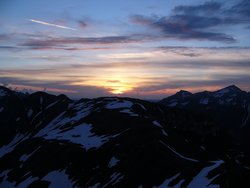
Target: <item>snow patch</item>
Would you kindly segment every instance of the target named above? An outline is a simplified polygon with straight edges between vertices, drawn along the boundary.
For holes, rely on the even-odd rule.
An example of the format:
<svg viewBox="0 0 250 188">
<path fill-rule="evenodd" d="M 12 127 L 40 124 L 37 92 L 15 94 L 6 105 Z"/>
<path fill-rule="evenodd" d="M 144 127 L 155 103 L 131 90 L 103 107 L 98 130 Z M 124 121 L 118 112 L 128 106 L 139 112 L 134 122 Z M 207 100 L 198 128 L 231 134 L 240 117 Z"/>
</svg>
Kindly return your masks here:
<svg viewBox="0 0 250 188">
<path fill-rule="evenodd" d="M 86 150 L 87 150 L 94 147 L 94 148 L 98 148 L 102 146 L 107 140 L 108 139 L 104 137 L 106 136 L 97 136 L 92 133 L 91 134 L 92 126 L 93 125 L 84 123 L 77 126 L 73 127 L 74 128 L 63 132 L 59 129 L 53 129 L 46 133 L 48 134 L 43 137 L 46 139 L 51 139 L 64 140 L 69 141 L 73 143 L 82 145 Z"/>
<path fill-rule="evenodd" d="M 57 101 L 56 101 L 52 103 L 47 106 L 46 109 L 48 109 L 53 106 L 57 103 L 59 102 Z"/>
<path fill-rule="evenodd" d="M 77 122 L 90 114 L 92 110 L 92 105 L 91 105 L 88 103 L 82 103 L 75 105 L 76 106 L 71 105 L 71 110 L 76 110 L 76 114 L 73 115 L 75 116 L 71 116 L 69 117 L 65 115 L 67 111 L 65 111 L 60 114 L 55 118 L 43 129 L 38 132 L 35 136 L 39 136 L 40 137 L 45 135 L 51 131 L 55 130 L 56 129 L 60 129 L 60 131 L 61 131 L 60 127 L 70 124 L 70 125 L 76 122 Z"/>
<path fill-rule="evenodd" d="M 124 109 L 119 111 L 122 113 L 125 113 L 130 115 L 131 116 L 138 117 L 138 114 L 136 114 L 132 112 L 128 109 Z"/>
<path fill-rule="evenodd" d="M 28 155 L 26 154 L 22 155 L 19 160 L 19 161 L 24 162 L 32 155 L 32 153 Z"/>
<path fill-rule="evenodd" d="M 230 99 L 226 99 L 226 102 L 230 104 L 233 100 L 233 98 L 228 98 Z"/>
<path fill-rule="evenodd" d="M 192 180 L 188 186 L 188 188 L 192 188 L 196 187 L 203 188 L 218 188 L 221 186 L 217 185 L 209 185 L 211 182 L 212 181 L 207 178 L 208 173 L 219 166 L 223 163 L 225 162 L 221 160 L 217 160 L 219 161 L 213 161 L 214 164 L 211 166 L 203 168 L 197 176 L 193 178 L 193 182 Z"/>
<path fill-rule="evenodd" d="M 192 94 L 187 91 L 184 91 L 182 90 L 180 91 L 181 95 L 182 98 L 186 98 L 190 96 Z"/>
<path fill-rule="evenodd" d="M 111 109 L 126 108 L 131 108 L 133 104 L 132 102 L 128 101 L 113 101 L 115 102 L 108 103 L 106 106 L 107 109 Z"/>
<path fill-rule="evenodd" d="M 33 178 L 35 177 L 30 177 L 28 178 L 22 182 L 18 185 L 18 188 L 26 188 L 34 181 L 40 179 L 37 177 Z"/>
<path fill-rule="evenodd" d="M 139 103 L 135 103 L 138 105 L 144 110 L 146 111 L 146 108 L 144 107 L 145 106 Z"/>
<path fill-rule="evenodd" d="M 14 150 L 14 146 L 21 140 L 24 138 L 23 135 L 19 135 L 21 134 L 17 135 L 16 135 L 14 139 L 8 144 L 1 147 L 0 148 L 0 158 L 4 156 L 5 154 L 9 153 Z"/>
<path fill-rule="evenodd" d="M 30 108 L 27 113 L 27 116 L 30 117 L 32 116 L 33 112 L 32 108 L 31 110 Z"/>
<path fill-rule="evenodd" d="M 161 128 L 163 128 L 161 124 L 159 124 L 156 120 L 152 122 L 153 124 Z"/>
<path fill-rule="evenodd" d="M 3 97 L 7 95 L 7 92 L 1 89 L 0 90 L 0 97 Z"/>
<path fill-rule="evenodd" d="M 124 176 L 120 173 L 115 173 L 111 175 L 111 181 L 112 183 L 111 184 L 113 185 L 119 182 Z"/>
<path fill-rule="evenodd" d="M 179 183 L 172 187 L 173 188 L 182 188 L 182 185 L 181 187 L 182 183 L 186 180 L 181 180 Z M 194 188 L 193 186 L 192 188 Z M 200 188 L 200 187 L 199 186 L 199 188 Z"/>
<path fill-rule="evenodd" d="M 156 121 L 156 120 L 152 122 L 153 124 L 160 128 L 161 128 L 162 132 L 165 136 L 169 136 L 168 135 L 165 131 L 162 125 L 160 124 Z"/>
<path fill-rule="evenodd" d="M 2 177 L 2 184 L 1 182 L 0 187 L 6 187 L 7 188 L 11 186 L 4 186 L 6 182 L 7 185 L 8 183 L 7 184 L 6 180 L 8 176 L 8 174 L 11 170 L 10 169 L 8 170 L 2 171 L 0 174 L 1 179 Z M 13 185 L 12 187 L 14 187 Z"/>
<path fill-rule="evenodd" d="M 222 89 L 214 93 L 213 96 L 217 98 L 221 97 L 225 94 L 230 92 L 230 90 L 226 88 L 224 89 Z"/>
<path fill-rule="evenodd" d="M 244 168 L 250 170 L 250 167 L 246 166 L 244 166 Z"/>
<path fill-rule="evenodd" d="M 206 148 L 204 146 L 200 146 L 201 149 L 205 151 L 206 151 Z"/>
<path fill-rule="evenodd" d="M 165 180 L 162 184 L 157 187 L 159 188 L 167 188 L 169 183 L 173 180 L 177 178 L 180 174 L 179 172 L 178 174 L 177 174 L 174 176 L 170 178 Z M 153 187 L 156 188 L 156 186 Z"/>
<path fill-rule="evenodd" d="M 113 156 L 109 162 L 108 166 L 110 167 L 108 168 L 111 168 L 115 166 L 116 166 L 119 161 L 117 158 L 114 157 Z"/>
<path fill-rule="evenodd" d="M 177 105 L 179 103 L 177 102 L 171 102 L 173 103 L 166 105 L 172 107 L 173 107 Z"/>
<path fill-rule="evenodd" d="M 120 173 L 115 172 L 115 173 L 112 174 L 110 178 L 110 181 L 108 182 L 103 186 L 101 187 L 113 187 L 113 185 L 119 182 L 119 181 L 125 176 Z M 110 186 L 111 183 L 112 186 Z"/>
<path fill-rule="evenodd" d="M 43 97 L 41 95 L 40 100 L 40 105 L 44 104 L 43 103 Z"/>
<path fill-rule="evenodd" d="M 49 188 L 53 188 L 68 187 L 73 187 L 73 185 L 71 181 L 69 179 L 67 174 L 66 176 L 65 170 L 61 171 L 53 171 L 47 174 L 43 179 L 44 180 L 51 182 L 49 186 Z"/>
<path fill-rule="evenodd" d="M 24 162 L 30 158 L 30 156 L 32 156 L 39 148 L 40 150 L 40 145 L 39 147 L 34 150 L 34 151 L 29 154 L 25 154 L 20 157 L 19 161 Z"/>
<path fill-rule="evenodd" d="M 209 98 L 205 98 L 200 100 L 200 104 L 202 104 L 207 105 L 209 101 Z"/>
<path fill-rule="evenodd" d="M 189 101 L 181 103 L 184 107 L 185 106 L 191 102 Z"/>
</svg>

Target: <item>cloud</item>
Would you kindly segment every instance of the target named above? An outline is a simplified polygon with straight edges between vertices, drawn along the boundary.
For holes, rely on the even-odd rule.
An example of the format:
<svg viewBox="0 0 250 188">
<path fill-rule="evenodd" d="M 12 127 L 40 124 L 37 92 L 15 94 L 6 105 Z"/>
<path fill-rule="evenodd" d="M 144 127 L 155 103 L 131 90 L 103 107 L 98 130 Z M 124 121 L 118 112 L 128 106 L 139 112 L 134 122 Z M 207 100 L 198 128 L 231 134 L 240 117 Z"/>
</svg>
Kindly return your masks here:
<svg viewBox="0 0 250 188">
<path fill-rule="evenodd" d="M 120 83 L 122 81 L 118 80 L 109 80 L 106 82 L 111 83 Z"/>
<path fill-rule="evenodd" d="M 152 16 L 134 15 L 130 18 L 133 23 L 142 25 L 150 27 L 159 31 L 161 31 L 161 36 L 165 38 L 170 38 L 182 40 L 200 40 L 215 41 L 227 43 L 232 43 L 237 42 L 235 38 L 227 33 L 219 32 L 220 30 L 226 32 L 223 28 L 226 26 L 231 27 L 236 26 L 240 24 L 249 24 L 250 18 L 250 1 L 246 0 L 243 0 L 235 4 L 230 7 L 226 7 L 223 3 L 219 2 L 212 1 L 201 4 L 191 6 L 189 5 L 185 5 L 177 6 L 173 8 L 170 15 L 164 16 Z"/>
<path fill-rule="evenodd" d="M 198 88 L 208 88 L 212 86 L 219 86 L 220 88 L 226 86 L 230 85 L 233 83 L 240 86 L 245 88 L 249 88 L 248 81 L 250 77 L 249 75 L 235 76 L 235 77 L 223 75 L 216 75 L 215 79 L 209 80 L 193 80 L 179 79 L 162 82 L 157 82 L 157 80 L 154 84 L 135 88 L 135 90 L 143 92 L 148 92 L 153 91 L 155 92 L 161 90 L 166 90 L 170 89 L 170 90 L 174 89 L 178 90 L 188 88 L 192 89 L 201 90 Z"/>
<path fill-rule="evenodd" d="M 218 61 L 210 60 L 205 60 L 197 59 L 196 61 L 192 60 L 185 60 L 173 61 L 165 60 L 158 61 L 160 60 L 152 61 L 145 61 L 129 63 L 130 62 L 116 62 L 97 64 L 86 64 L 72 65 L 73 68 L 98 69 L 102 70 L 107 69 L 120 68 L 120 69 L 124 68 L 124 70 L 128 68 L 135 70 L 133 71 L 143 70 L 147 70 L 151 69 L 156 70 L 166 70 L 166 72 L 173 71 L 171 70 L 188 71 L 195 71 L 207 69 L 218 69 L 216 70 L 231 69 L 229 68 L 236 70 L 243 69 L 249 69 L 250 67 L 250 62 L 249 60 L 243 61 L 245 60 L 233 60 L 229 61 L 223 60 Z M 176 77 L 178 73 L 174 73 L 177 74 Z"/>
<path fill-rule="evenodd" d="M 24 47 L 28 47 L 32 49 L 46 49 L 53 48 L 57 49 L 74 50 L 80 50 L 85 48 L 77 47 L 71 47 L 68 45 L 83 44 L 81 45 L 88 44 L 97 44 L 102 45 L 115 44 L 132 43 L 141 42 L 148 39 L 145 38 L 148 36 L 140 35 L 131 35 L 129 36 L 114 36 L 94 37 L 60 37 L 62 38 L 49 37 L 42 39 L 39 40 L 35 39 L 30 39 L 19 45 Z M 99 48 L 101 47 L 97 47 L 97 49 Z"/>
<path fill-rule="evenodd" d="M 12 50 L 16 51 L 20 50 L 20 48 L 16 46 L 0 46 L 0 49 L 3 50 L 9 50 L 7 51 Z"/>
<path fill-rule="evenodd" d="M 121 48 L 117 47 L 108 46 L 98 47 L 72 47 L 63 45 L 57 46 L 53 45 L 49 46 L 43 45 L 39 45 L 39 44 L 35 46 L 32 45 L 32 46 L 27 45 L 24 43 L 20 45 L 22 46 L 0 46 L 1 51 L 2 50 L 5 50 L 10 51 L 10 50 L 14 51 L 18 51 L 30 49 L 35 50 L 57 50 L 74 51 L 90 51 L 107 50 L 116 50 Z"/>
<path fill-rule="evenodd" d="M 184 7 L 183 5 L 177 6 L 173 9 L 173 12 L 178 13 L 192 14 L 207 13 L 215 13 L 213 12 L 221 10 L 222 4 L 218 2 L 212 1 L 208 2 L 206 2 L 203 4 L 191 6 L 185 5 Z"/>
<path fill-rule="evenodd" d="M 53 81 L 42 81 L 38 82 L 31 79 L 22 79 L 15 77 L 4 77 L 0 76 L 0 84 L 4 84 L 7 85 L 12 86 L 20 90 L 26 89 L 27 90 L 38 91 L 45 90 L 50 93 L 55 94 L 65 94 L 73 98 L 80 98 L 85 97 L 87 98 L 91 96 L 91 98 L 96 97 L 106 96 L 110 94 L 106 91 L 106 88 L 96 86 L 80 85 L 72 85 L 70 84 L 72 83 L 67 80 L 63 80 L 55 82 Z"/>
<path fill-rule="evenodd" d="M 205 89 L 210 89 L 213 87 L 222 87 L 233 83 L 244 88 L 249 88 L 249 73 L 250 65 L 249 56 L 250 48 L 191 48 L 179 46 L 166 46 L 157 48 L 153 51 L 154 55 L 152 58 L 145 58 L 145 60 L 132 61 L 127 59 L 120 61 L 111 61 L 91 63 L 84 62 L 72 63 L 59 62 L 53 65 L 37 67 L 37 69 L 26 68 L 13 70 L 0 70 L 0 82 L 18 85 L 23 85 L 31 87 L 49 88 L 63 90 L 73 91 L 78 93 L 70 93 L 70 97 L 97 97 L 106 95 L 110 95 L 110 91 L 117 87 L 123 87 L 127 86 L 130 89 L 121 96 L 129 96 L 149 98 L 153 97 L 158 98 L 167 94 L 173 94 L 176 90 L 183 89 L 194 90 L 199 91 Z M 192 56 L 192 58 L 187 58 L 187 56 Z"/>
<path fill-rule="evenodd" d="M 77 30 L 73 28 L 60 25 L 50 23 L 38 20 L 30 19 L 28 20 L 31 22 L 32 22 L 44 25 L 55 27 L 63 29 L 75 30 Z"/>
<path fill-rule="evenodd" d="M 202 49 L 200 48 L 191 48 L 179 46 L 167 46 L 163 47 L 165 46 L 156 48 L 156 50 L 162 50 L 164 52 L 171 52 L 176 54 L 179 55 L 190 57 L 197 57 L 202 55 L 203 54 L 196 49 Z"/>
<path fill-rule="evenodd" d="M 55 50 L 78 51 L 87 51 L 110 50 L 115 50 L 124 49 L 124 46 L 121 44 L 129 44 L 146 42 L 155 40 L 154 36 L 142 34 L 137 34 L 112 36 L 94 37 L 62 37 L 64 36 L 59 37 L 43 34 L 37 33 L 39 34 L 19 33 L 11 33 L 2 36 L 4 39 L 7 38 L 13 39 L 12 40 L 10 45 L 0 45 L 0 49 L 3 50 L 21 51 L 24 50 Z M 1 40 L 1 34 L 0 39 Z"/>
<path fill-rule="evenodd" d="M 215 18 L 211 18 L 192 16 L 176 16 L 178 15 L 168 18 L 164 17 L 155 19 L 147 19 L 146 17 L 138 19 L 140 17 L 137 17 L 137 20 L 134 19 L 135 22 L 150 26 L 151 27 L 159 30 L 163 33 L 162 37 L 166 38 L 170 38 L 182 40 L 203 40 L 218 41 L 227 43 L 231 43 L 236 42 L 236 38 L 235 40 L 232 36 L 222 33 L 205 31 L 200 30 L 202 27 L 202 29 L 206 28 L 210 26 L 214 26 L 219 24 L 219 20 Z"/>
<path fill-rule="evenodd" d="M 130 20 L 134 23 L 138 24 L 149 25 L 153 24 L 154 20 L 154 18 L 153 18 L 140 15 L 132 15 L 130 18 Z M 158 18 L 156 17 L 155 17 L 156 20 Z"/>
<path fill-rule="evenodd" d="M 9 39 L 9 35 L 5 34 L 0 34 L 0 41 L 7 40 Z"/>
<path fill-rule="evenodd" d="M 86 22 L 82 21 L 78 21 L 79 26 L 82 28 L 88 27 L 87 26 Z"/>
<path fill-rule="evenodd" d="M 230 8 L 228 12 L 231 13 L 238 14 L 238 16 L 242 17 L 240 18 L 245 18 L 241 21 L 249 21 L 250 19 L 250 1 L 248 0 L 243 0 L 239 1 L 239 2 Z"/>
</svg>

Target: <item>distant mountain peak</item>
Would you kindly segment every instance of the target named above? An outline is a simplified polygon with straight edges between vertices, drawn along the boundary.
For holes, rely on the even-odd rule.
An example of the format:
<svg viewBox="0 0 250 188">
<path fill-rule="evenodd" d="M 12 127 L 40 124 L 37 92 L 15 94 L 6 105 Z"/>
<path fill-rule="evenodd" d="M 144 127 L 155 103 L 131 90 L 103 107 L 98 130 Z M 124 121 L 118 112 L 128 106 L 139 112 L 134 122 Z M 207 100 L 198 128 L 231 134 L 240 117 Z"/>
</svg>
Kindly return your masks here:
<svg viewBox="0 0 250 188">
<path fill-rule="evenodd" d="M 237 93 L 242 92 L 242 90 L 236 86 L 235 85 L 231 85 L 229 86 L 228 86 L 219 90 L 214 92 L 214 97 L 221 97 L 225 94 L 232 93 Z"/>
<path fill-rule="evenodd" d="M 226 87 L 223 89 L 227 89 L 231 91 L 235 91 L 239 92 L 242 91 L 240 88 L 234 85 L 231 85 Z"/>
<path fill-rule="evenodd" d="M 175 94 L 184 98 L 191 96 L 193 94 L 191 92 L 184 90 L 181 90 Z"/>
<path fill-rule="evenodd" d="M 185 90 L 181 90 L 177 93 L 186 93 L 193 94 L 190 92 Z"/>
<path fill-rule="evenodd" d="M 247 93 L 236 86 L 234 85 L 230 85 L 226 87 L 212 92 L 207 91 L 196 93 L 194 93 L 194 94 L 184 90 L 181 90 L 175 94 L 166 98 L 161 100 L 161 103 L 165 104 L 167 106 L 173 107 L 188 108 L 191 106 L 197 107 L 195 106 L 200 105 L 208 105 L 212 106 L 221 105 L 232 105 L 230 106 L 239 105 L 245 105 L 246 102 L 250 101 L 250 97 Z"/>
</svg>

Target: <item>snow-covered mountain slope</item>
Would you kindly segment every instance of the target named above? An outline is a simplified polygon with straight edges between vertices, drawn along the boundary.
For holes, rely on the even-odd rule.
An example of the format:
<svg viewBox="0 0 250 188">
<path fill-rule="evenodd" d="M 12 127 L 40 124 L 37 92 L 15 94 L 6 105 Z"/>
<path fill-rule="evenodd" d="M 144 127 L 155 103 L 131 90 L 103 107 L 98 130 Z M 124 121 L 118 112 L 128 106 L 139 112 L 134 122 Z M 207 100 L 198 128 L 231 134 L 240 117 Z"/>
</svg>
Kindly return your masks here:
<svg viewBox="0 0 250 188">
<path fill-rule="evenodd" d="M 250 186 L 248 179 L 250 175 L 249 144 L 231 143 L 232 137 L 216 129 L 216 125 L 207 122 L 207 118 L 179 109 L 168 108 L 163 105 L 136 99 L 111 97 L 92 99 L 83 99 L 76 101 L 71 100 L 64 95 L 55 96 L 40 92 L 29 95 L 18 95 L 12 90 L 9 97 L 3 96 L 0 100 L 0 159 L 0 187 L 45 187 L 60 188 L 66 187 L 140 187 L 188 187 L 192 188 L 201 187 L 238 187 L 242 185 Z"/>
</svg>

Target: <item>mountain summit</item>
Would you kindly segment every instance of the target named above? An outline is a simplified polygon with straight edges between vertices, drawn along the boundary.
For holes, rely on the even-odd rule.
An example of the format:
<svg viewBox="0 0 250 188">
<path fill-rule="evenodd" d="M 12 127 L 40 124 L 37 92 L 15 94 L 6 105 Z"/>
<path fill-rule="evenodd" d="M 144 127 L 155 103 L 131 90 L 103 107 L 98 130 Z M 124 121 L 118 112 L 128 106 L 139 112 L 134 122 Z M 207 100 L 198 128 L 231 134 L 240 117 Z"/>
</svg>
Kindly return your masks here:
<svg viewBox="0 0 250 188">
<path fill-rule="evenodd" d="M 229 91 L 240 92 L 242 91 L 240 88 L 234 85 L 230 85 L 230 86 L 224 88 L 224 90 L 227 90 L 228 88 Z"/>
</svg>

